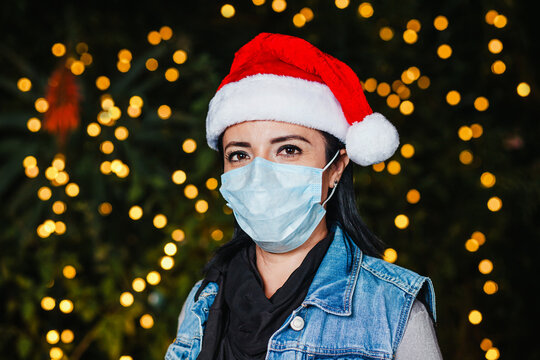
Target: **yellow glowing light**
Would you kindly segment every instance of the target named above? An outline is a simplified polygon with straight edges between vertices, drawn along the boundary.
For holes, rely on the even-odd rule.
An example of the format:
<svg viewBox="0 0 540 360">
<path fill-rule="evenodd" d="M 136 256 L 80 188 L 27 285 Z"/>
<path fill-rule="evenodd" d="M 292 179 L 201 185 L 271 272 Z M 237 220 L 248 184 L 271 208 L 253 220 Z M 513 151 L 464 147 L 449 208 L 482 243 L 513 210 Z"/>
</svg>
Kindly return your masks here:
<svg viewBox="0 0 540 360">
<path fill-rule="evenodd" d="M 196 150 L 197 146 L 197 144 L 195 140 L 191 139 L 187 139 L 183 142 L 182 147 L 183 151 L 187 153 L 192 153 Z"/>
<path fill-rule="evenodd" d="M 465 165 L 471 164 L 473 160 L 473 156 L 471 152 L 468 150 L 464 150 L 460 152 L 459 157 L 460 162 L 464 164 Z"/>
<path fill-rule="evenodd" d="M 92 64 L 93 60 L 93 58 L 91 54 L 89 53 L 83 53 L 80 58 L 80 61 L 86 66 L 88 66 Z"/>
<path fill-rule="evenodd" d="M 174 260 L 172 257 L 168 256 L 163 256 L 160 261 L 160 266 L 165 270 L 171 270 L 174 265 Z"/>
<path fill-rule="evenodd" d="M 49 330 L 46 335 L 46 339 L 49 344 L 56 344 L 60 340 L 60 336 L 58 332 L 59 331 L 53 330 Z"/>
<path fill-rule="evenodd" d="M 397 259 L 398 255 L 396 250 L 392 248 L 388 248 L 384 251 L 383 258 L 384 260 L 391 263 L 395 263 L 395 262 Z"/>
<path fill-rule="evenodd" d="M 64 222 L 60 221 L 56 221 L 55 224 L 55 230 L 56 234 L 60 235 L 64 234 L 66 230 L 66 226 Z"/>
<path fill-rule="evenodd" d="M 101 99 L 101 106 L 103 110 L 107 111 L 113 107 L 114 107 L 114 101 L 109 94 L 104 94 Z"/>
<path fill-rule="evenodd" d="M 129 132 L 127 128 L 123 126 L 120 126 L 116 128 L 114 132 L 115 137 L 120 141 L 127 139 Z"/>
<path fill-rule="evenodd" d="M 112 106 L 108 111 L 112 120 L 116 120 L 120 118 L 121 114 L 121 111 L 119 107 L 115 106 Z"/>
<path fill-rule="evenodd" d="M 216 241 L 219 241 L 223 239 L 224 235 L 223 231 L 219 230 L 221 229 L 216 229 L 211 232 L 211 238 Z"/>
<path fill-rule="evenodd" d="M 30 90 L 32 86 L 32 84 L 30 80 L 28 78 L 24 77 L 22 78 L 21 78 L 17 81 L 17 85 L 18 89 L 22 92 L 26 92 Z"/>
<path fill-rule="evenodd" d="M 504 73 L 506 70 L 506 65 L 503 61 L 499 60 L 495 60 L 491 66 L 491 71 L 495 74 L 499 75 Z"/>
<path fill-rule="evenodd" d="M 32 118 L 30 118 L 27 122 L 27 126 L 28 130 L 32 132 L 36 132 L 40 130 L 41 128 L 41 121 L 38 119 L 34 117 Z"/>
<path fill-rule="evenodd" d="M 156 31 L 150 31 L 147 36 L 147 38 L 148 42 L 152 45 L 156 45 L 160 43 L 162 39 L 160 33 Z"/>
<path fill-rule="evenodd" d="M 490 295 L 495 294 L 498 290 L 498 285 L 495 281 L 489 280 L 485 282 L 483 286 L 483 290 L 486 294 Z"/>
<path fill-rule="evenodd" d="M 84 72 L 85 68 L 85 66 L 83 62 L 78 60 L 74 60 L 76 61 L 73 61 L 70 67 L 71 72 L 75 75 L 80 75 Z"/>
<path fill-rule="evenodd" d="M 498 12 L 494 10 L 490 10 L 486 13 L 485 18 L 485 20 L 487 24 L 493 25 L 494 24 L 494 20 L 495 18 L 498 14 Z"/>
<path fill-rule="evenodd" d="M 131 107 L 142 107 L 144 103 L 142 98 L 140 96 L 134 95 L 136 96 L 132 96 L 129 100 L 129 103 Z"/>
<path fill-rule="evenodd" d="M 479 111 L 485 111 L 489 107 L 489 103 L 488 99 L 482 96 L 475 98 L 474 105 L 475 109 Z"/>
<path fill-rule="evenodd" d="M 142 217 L 143 213 L 143 211 L 141 207 L 137 205 L 135 205 L 131 207 L 128 213 L 130 218 L 133 220 L 138 220 Z"/>
<path fill-rule="evenodd" d="M 430 81 L 429 77 L 425 76 L 422 76 L 418 79 L 417 84 L 419 87 L 419 88 L 423 89 L 423 90 L 428 88 L 430 85 Z"/>
<path fill-rule="evenodd" d="M 172 82 L 176 81 L 179 77 L 179 71 L 175 68 L 168 68 L 165 73 L 165 77 L 167 81 Z"/>
<path fill-rule="evenodd" d="M 309 8 L 307 7 L 305 7 L 300 10 L 300 13 L 304 16 L 307 22 L 311 21 L 313 19 L 314 15 L 313 11 Z M 263 2 L 264 4 L 264 1 Z"/>
<path fill-rule="evenodd" d="M 274 11 L 280 13 L 278 12 L 282 12 L 286 9 L 287 5 L 286 1 L 284 0 L 273 0 L 271 6 L 273 10 Z"/>
<path fill-rule="evenodd" d="M 465 125 L 463 126 L 461 126 L 458 130 L 458 135 L 461 140 L 465 141 L 469 141 L 472 137 L 472 131 L 470 127 Z"/>
<path fill-rule="evenodd" d="M 493 196 L 495 197 L 491 197 L 487 202 L 487 206 L 490 211 L 495 212 L 499 211 L 502 207 L 502 201 L 499 197 Z"/>
<path fill-rule="evenodd" d="M 139 107 L 135 107 L 129 106 L 127 110 L 128 115 L 133 118 L 136 118 L 141 115 L 141 108 Z"/>
<path fill-rule="evenodd" d="M 39 237 L 44 238 L 48 237 L 51 233 L 52 232 L 48 230 L 50 229 L 46 229 L 44 225 L 42 224 L 37 227 L 36 231 Z"/>
<path fill-rule="evenodd" d="M 445 30 L 448 26 L 448 20 L 445 16 L 439 15 L 434 20 L 434 26 L 437 30 L 441 31 Z"/>
<path fill-rule="evenodd" d="M 382 96 L 382 97 L 386 96 L 390 93 L 391 89 L 390 85 L 389 84 L 385 82 L 380 82 L 377 87 L 377 91 L 378 95 Z"/>
<path fill-rule="evenodd" d="M 304 15 L 300 13 L 298 13 L 294 15 L 292 20 L 294 25 L 295 26 L 299 28 L 304 26 L 307 21 Z"/>
<path fill-rule="evenodd" d="M 503 49 L 503 45 L 501 41 L 498 39 L 493 39 L 489 41 L 488 45 L 488 49 L 491 53 L 496 54 L 500 53 Z"/>
<path fill-rule="evenodd" d="M 63 330 L 60 336 L 62 342 L 66 344 L 71 343 L 74 339 L 74 332 L 68 329 L 64 329 L 66 330 Z"/>
<path fill-rule="evenodd" d="M 123 164 L 120 170 L 116 172 L 116 175 L 121 178 L 124 178 L 128 176 L 130 171 L 129 167 L 127 165 Z"/>
<path fill-rule="evenodd" d="M 37 165 L 37 160 L 34 156 L 28 155 L 30 156 L 26 156 L 23 160 L 23 165 L 25 168 L 32 167 L 38 166 Z"/>
<path fill-rule="evenodd" d="M 148 314 L 144 314 L 140 319 L 140 326 L 146 329 L 152 328 L 154 324 L 154 320 L 152 316 Z"/>
<path fill-rule="evenodd" d="M 65 212 L 66 208 L 66 204 L 64 202 L 57 200 L 59 201 L 55 201 L 52 206 L 52 209 L 55 214 L 61 214 Z"/>
<path fill-rule="evenodd" d="M 412 19 L 407 22 L 406 28 L 412 30 L 416 32 L 420 31 L 421 27 L 421 26 L 420 22 L 416 19 Z"/>
<path fill-rule="evenodd" d="M 165 120 L 166 119 L 170 118 L 170 117 L 172 113 L 171 108 L 167 105 L 162 105 L 158 108 L 157 113 L 160 118 Z"/>
<path fill-rule="evenodd" d="M 478 241 L 479 245 L 483 245 L 485 243 L 486 239 L 485 235 L 481 232 L 480 231 L 476 231 L 471 235 L 471 239 L 472 238 Z"/>
<path fill-rule="evenodd" d="M 49 355 L 52 360 L 61 360 L 64 355 L 63 351 L 58 347 L 52 347 L 49 352 Z"/>
<path fill-rule="evenodd" d="M 63 155 L 59 153 L 59 154 L 56 155 L 52 162 L 52 166 L 56 168 L 57 170 L 62 171 L 65 167 L 65 159 L 64 155 Z"/>
<path fill-rule="evenodd" d="M 56 302 L 52 297 L 47 297 L 49 296 L 42 298 L 41 302 L 41 306 L 44 310 L 49 311 L 55 308 Z"/>
<path fill-rule="evenodd" d="M 230 18 L 234 16 L 235 14 L 235 9 L 233 5 L 229 4 L 225 4 L 221 7 L 220 11 L 222 16 L 226 18 Z"/>
<path fill-rule="evenodd" d="M 198 213 L 205 213 L 208 209 L 208 202 L 204 200 L 198 200 L 195 204 L 195 208 Z"/>
<path fill-rule="evenodd" d="M 99 123 L 103 125 L 110 125 L 112 124 L 112 120 L 109 112 L 107 111 L 101 111 L 98 115 L 98 117 L 97 118 Z"/>
<path fill-rule="evenodd" d="M 183 241 L 185 238 L 185 234 L 183 230 L 179 229 L 175 229 L 171 234 L 172 239 L 178 242 Z"/>
<path fill-rule="evenodd" d="M 349 0 L 335 0 L 335 6 L 340 9 L 343 9 L 349 6 Z"/>
<path fill-rule="evenodd" d="M 181 184 L 185 182 L 186 180 L 186 174 L 184 171 L 180 170 L 176 170 L 172 175 L 172 181 L 176 184 Z"/>
<path fill-rule="evenodd" d="M 64 313 L 71 313 L 73 310 L 74 306 L 72 301 L 67 299 L 63 299 L 65 300 L 60 301 L 59 306 L 60 311 Z"/>
<path fill-rule="evenodd" d="M 396 108 L 399 106 L 401 99 L 400 101 L 400 97 L 396 94 L 391 94 L 387 97 L 386 101 L 387 105 L 391 108 Z"/>
<path fill-rule="evenodd" d="M 452 90 L 447 93 L 446 98 L 447 103 L 453 106 L 458 105 L 461 100 L 461 96 L 459 92 L 455 90 Z"/>
<path fill-rule="evenodd" d="M 492 173 L 488 172 L 483 172 L 480 178 L 481 185 L 487 188 L 493 187 L 496 181 L 496 178 Z"/>
<path fill-rule="evenodd" d="M 184 189 L 184 193 L 187 198 L 192 199 L 196 198 L 198 195 L 198 190 L 196 186 L 191 184 L 189 185 L 187 185 Z"/>
<path fill-rule="evenodd" d="M 395 226 L 400 229 L 404 229 L 408 227 L 409 223 L 409 219 L 406 215 L 402 214 L 400 214 L 396 216 L 394 220 Z"/>
<path fill-rule="evenodd" d="M 62 271 L 65 278 L 69 279 L 73 279 L 76 275 L 76 270 L 74 266 L 70 265 L 66 265 L 65 267 L 64 265 L 63 271 Z"/>
<path fill-rule="evenodd" d="M 478 266 L 479 272 L 483 274 L 488 274 L 492 272 L 494 267 L 492 262 L 488 259 L 481 260 Z"/>
<path fill-rule="evenodd" d="M 183 64 L 187 59 L 187 52 L 184 50 L 178 50 L 173 53 L 173 61 L 177 64 Z"/>
<path fill-rule="evenodd" d="M 414 110 L 414 105 L 411 101 L 407 100 L 406 100 L 402 102 L 401 103 L 399 107 L 401 113 L 405 115 L 410 115 Z"/>
<path fill-rule="evenodd" d="M 66 52 L 66 48 L 64 44 L 60 43 L 56 43 L 52 46 L 51 50 L 54 56 L 59 57 L 63 56 Z"/>
<path fill-rule="evenodd" d="M 477 240 L 470 238 L 472 239 L 468 239 L 465 243 L 465 247 L 467 251 L 472 252 L 476 252 L 479 248 L 480 246 Z"/>
<path fill-rule="evenodd" d="M 125 62 L 119 61 L 117 63 L 117 68 L 120 72 L 124 73 L 129 71 L 131 67 L 131 65 L 129 62 Z"/>
<path fill-rule="evenodd" d="M 415 151 L 414 146 L 410 144 L 407 143 L 402 146 L 400 151 L 402 156 L 406 158 L 410 158 L 414 155 Z"/>
<path fill-rule="evenodd" d="M 103 216 L 108 215 L 112 212 L 112 205 L 108 202 L 104 202 L 100 204 L 98 208 L 98 212 Z"/>
<path fill-rule="evenodd" d="M 100 166 L 100 171 L 104 174 L 110 174 L 111 172 L 111 162 L 109 161 L 103 161 Z"/>
<path fill-rule="evenodd" d="M 49 105 L 46 99 L 44 98 L 39 98 L 34 102 L 35 108 L 38 112 L 43 113 L 47 111 L 49 107 Z"/>
<path fill-rule="evenodd" d="M 50 199 L 52 195 L 52 193 L 51 189 L 45 186 L 39 189 L 37 194 L 39 199 L 45 201 Z"/>
<path fill-rule="evenodd" d="M 51 166 L 47 168 L 45 172 L 45 177 L 49 180 L 54 180 L 58 174 L 58 169 L 57 169 L 54 167 Z"/>
<path fill-rule="evenodd" d="M 107 140 L 107 141 L 102 142 L 100 145 L 100 149 L 103 153 L 108 154 L 112 153 L 114 150 L 114 144 L 110 141 Z"/>
<path fill-rule="evenodd" d="M 133 304 L 134 300 L 134 296 L 129 292 L 123 292 L 120 296 L 119 301 L 122 306 L 127 307 L 131 306 Z"/>
<path fill-rule="evenodd" d="M 384 170 L 385 166 L 384 160 L 383 162 L 382 162 L 375 164 L 372 165 L 372 169 L 377 172 L 380 172 Z"/>
<path fill-rule="evenodd" d="M 492 341 L 489 339 L 488 338 L 484 338 L 481 342 L 480 344 L 480 348 L 484 351 L 486 351 L 490 349 L 493 345 Z"/>
<path fill-rule="evenodd" d="M 133 360 L 133 358 L 131 356 L 127 355 L 123 355 L 121 356 L 120 356 L 119 360 Z"/>
<path fill-rule="evenodd" d="M 142 292 L 146 287 L 146 282 L 141 278 L 135 278 L 132 282 L 132 287 L 134 291 L 138 292 Z"/>
<path fill-rule="evenodd" d="M 46 220 L 43 224 L 43 228 L 45 232 L 51 233 L 55 231 L 56 224 L 55 223 L 55 222 L 49 219 L 50 220 Z"/>
<path fill-rule="evenodd" d="M 411 189 L 407 192 L 406 196 L 407 202 L 412 203 L 410 204 L 415 204 L 419 202 L 421 196 L 420 195 L 419 191 L 415 189 Z"/>
<path fill-rule="evenodd" d="M 468 318 L 470 323 L 474 325 L 475 325 L 479 324 L 482 320 L 482 314 L 477 310 L 473 310 L 469 312 Z"/>
<path fill-rule="evenodd" d="M 486 351 L 485 358 L 488 360 L 495 360 L 499 359 L 500 355 L 498 348 L 494 347 L 492 347 Z"/>
<path fill-rule="evenodd" d="M 519 96 L 524 97 L 528 96 L 530 93 L 530 88 L 529 84 L 525 83 L 526 82 L 521 82 L 517 87 L 516 89 Z"/>
<path fill-rule="evenodd" d="M 390 174 L 394 175 L 398 174 L 401 170 L 401 166 L 399 162 L 395 160 L 391 160 L 387 165 L 387 170 Z"/>
<path fill-rule="evenodd" d="M 218 184 L 218 180 L 214 178 L 208 178 L 206 182 L 206 187 L 210 190 L 215 190 L 217 188 Z"/>
<path fill-rule="evenodd" d="M 118 53 L 118 58 L 121 62 L 128 63 L 132 60 L 132 52 L 127 49 L 121 49 Z"/>
<path fill-rule="evenodd" d="M 164 246 L 164 253 L 169 256 L 171 256 L 175 255 L 177 251 L 177 247 L 174 243 L 170 242 Z"/>
<path fill-rule="evenodd" d="M 361 16 L 365 18 L 368 18 L 372 16 L 374 12 L 374 10 L 372 6 L 369 2 L 364 2 L 360 4 L 358 8 L 358 12 L 360 15 Z"/>
<path fill-rule="evenodd" d="M 265 0 L 252 0 L 252 3 L 257 6 L 260 6 L 264 4 L 265 2 Z"/>
<path fill-rule="evenodd" d="M 67 185 L 66 186 L 65 191 L 68 196 L 73 197 L 77 196 L 78 195 L 80 190 L 78 185 L 75 183 L 71 183 Z"/>
<path fill-rule="evenodd" d="M 382 40 L 387 41 L 391 40 L 392 39 L 394 35 L 394 31 L 389 27 L 382 27 L 379 32 L 379 35 Z"/>
<path fill-rule="evenodd" d="M 412 44 L 416 42 L 418 38 L 417 32 L 413 31 L 415 30 L 408 29 L 404 31 L 403 36 L 404 41 L 409 44 Z"/>
<path fill-rule="evenodd" d="M 472 131 L 472 136 L 473 138 L 477 138 L 481 136 L 483 133 L 483 127 L 479 124 L 475 123 L 476 124 L 472 124 L 470 127 Z"/>
<path fill-rule="evenodd" d="M 373 78 L 369 78 L 364 82 L 363 86 L 364 90 L 368 91 L 369 92 L 374 92 L 377 88 L 377 80 Z"/>
<path fill-rule="evenodd" d="M 162 214 L 159 214 L 155 216 L 153 220 L 153 225 L 157 228 L 162 228 L 166 226 L 167 222 L 167 218 L 166 216 Z"/>
<path fill-rule="evenodd" d="M 443 44 L 439 46 L 437 50 L 437 55 L 442 59 L 448 59 L 452 54 L 452 48 L 447 44 Z"/>
<path fill-rule="evenodd" d="M 151 285 L 158 285 L 161 280 L 161 275 L 156 271 L 152 271 L 148 273 L 146 277 L 146 281 Z"/>
<path fill-rule="evenodd" d="M 150 71 L 155 71 L 158 67 L 158 62 L 157 60 L 153 58 L 148 58 L 145 64 L 145 67 Z"/>
<path fill-rule="evenodd" d="M 496 16 L 495 17 L 493 20 L 493 25 L 498 28 L 502 28 L 506 26 L 507 24 L 507 17 L 501 14 L 500 14 Z"/>
<path fill-rule="evenodd" d="M 168 26 L 162 26 L 159 31 L 159 33 L 162 39 L 166 41 L 167 40 L 171 39 L 173 33 L 172 29 Z"/>
</svg>

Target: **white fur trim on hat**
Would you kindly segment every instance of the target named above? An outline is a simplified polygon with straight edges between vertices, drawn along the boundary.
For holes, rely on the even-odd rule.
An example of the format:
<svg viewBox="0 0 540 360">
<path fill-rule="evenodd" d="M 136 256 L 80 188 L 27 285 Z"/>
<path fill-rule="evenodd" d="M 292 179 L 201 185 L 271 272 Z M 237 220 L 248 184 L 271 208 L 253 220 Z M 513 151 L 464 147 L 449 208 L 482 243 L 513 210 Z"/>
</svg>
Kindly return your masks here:
<svg viewBox="0 0 540 360">
<path fill-rule="evenodd" d="M 361 122 L 357 122 L 351 125 L 346 136 L 346 148 L 349 158 L 354 162 L 363 166 L 375 164 L 390 158 L 394 153 L 399 145 L 399 136 L 395 127 L 380 113 L 374 113 L 365 117 Z"/>
<path fill-rule="evenodd" d="M 252 120 L 276 120 L 300 125 L 328 132 L 344 142 L 349 125 L 342 110 L 341 106 L 328 86 L 319 82 L 288 76 L 272 74 L 255 74 L 225 85 L 216 93 L 209 103 L 209 109 L 206 119 L 206 133 L 208 145 L 213 149 L 217 151 L 217 141 L 222 132 L 229 126 L 242 122 Z"/>
</svg>

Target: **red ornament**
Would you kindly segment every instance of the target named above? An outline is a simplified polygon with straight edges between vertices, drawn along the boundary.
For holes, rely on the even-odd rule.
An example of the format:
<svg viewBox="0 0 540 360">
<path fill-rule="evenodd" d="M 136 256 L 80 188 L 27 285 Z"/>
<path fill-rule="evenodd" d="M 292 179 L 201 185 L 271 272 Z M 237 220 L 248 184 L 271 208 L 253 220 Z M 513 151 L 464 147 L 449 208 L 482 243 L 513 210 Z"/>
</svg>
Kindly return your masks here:
<svg viewBox="0 0 540 360">
<path fill-rule="evenodd" d="M 78 127 L 80 122 L 79 107 L 80 94 L 78 86 L 75 79 L 75 75 L 62 63 L 52 74 L 48 82 L 48 87 L 46 97 L 49 107 L 47 111 L 44 115 L 44 128 L 51 133 L 57 135 L 58 141 L 62 146 L 65 142 L 68 132 Z"/>
</svg>

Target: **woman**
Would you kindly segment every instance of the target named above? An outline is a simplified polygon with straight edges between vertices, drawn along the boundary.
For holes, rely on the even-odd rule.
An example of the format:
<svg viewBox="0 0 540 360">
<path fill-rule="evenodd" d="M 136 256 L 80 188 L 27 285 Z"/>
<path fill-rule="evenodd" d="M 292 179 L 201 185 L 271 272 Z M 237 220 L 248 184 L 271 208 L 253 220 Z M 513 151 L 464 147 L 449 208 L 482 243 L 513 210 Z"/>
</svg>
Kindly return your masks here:
<svg viewBox="0 0 540 360">
<path fill-rule="evenodd" d="M 235 216 L 235 230 L 232 240 L 220 248 L 205 269 L 205 278 L 194 285 L 181 311 L 176 339 L 166 352 L 167 359 L 441 359 L 433 324 L 435 317 L 434 291 L 430 279 L 381 260 L 382 244 L 365 226 L 357 212 L 354 195 L 352 162 L 365 166 L 387 160 L 399 146 L 397 130 L 381 114 L 373 113 L 366 100 L 356 74 L 345 64 L 299 38 L 279 34 L 261 33 L 241 48 L 236 54 L 229 74 L 222 82 L 210 104 L 206 124 L 208 145 L 219 152 L 224 162 L 221 192 Z"/>
</svg>

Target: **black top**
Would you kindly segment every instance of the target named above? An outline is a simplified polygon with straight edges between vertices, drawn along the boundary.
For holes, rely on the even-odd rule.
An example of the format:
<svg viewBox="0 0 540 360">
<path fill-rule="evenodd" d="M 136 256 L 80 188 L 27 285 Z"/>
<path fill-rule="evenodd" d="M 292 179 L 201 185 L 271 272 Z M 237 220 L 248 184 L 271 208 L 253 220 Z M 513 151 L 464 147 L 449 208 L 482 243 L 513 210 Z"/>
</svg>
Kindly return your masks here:
<svg viewBox="0 0 540 360">
<path fill-rule="evenodd" d="M 210 268 L 200 290 L 210 281 L 217 282 L 219 286 L 218 293 L 210 310 L 203 338 L 201 351 L 197 359 L 242 360 L 264 359 L 266 355 L 268 342 L 272 334 L 277 331 L 291 313 L 300 306 L 306 295 L 315 274 L 333 238 L 333 233 L 329 233 L 326 238 L 317 243 L 308 253 L 299 267 L 294 271 L 283 285 L 268 299 L 264 292 L 263 282 L 256 265 L 255 244 L 253 243 L 239 251 L 223 269 Z"/>
</svg>

